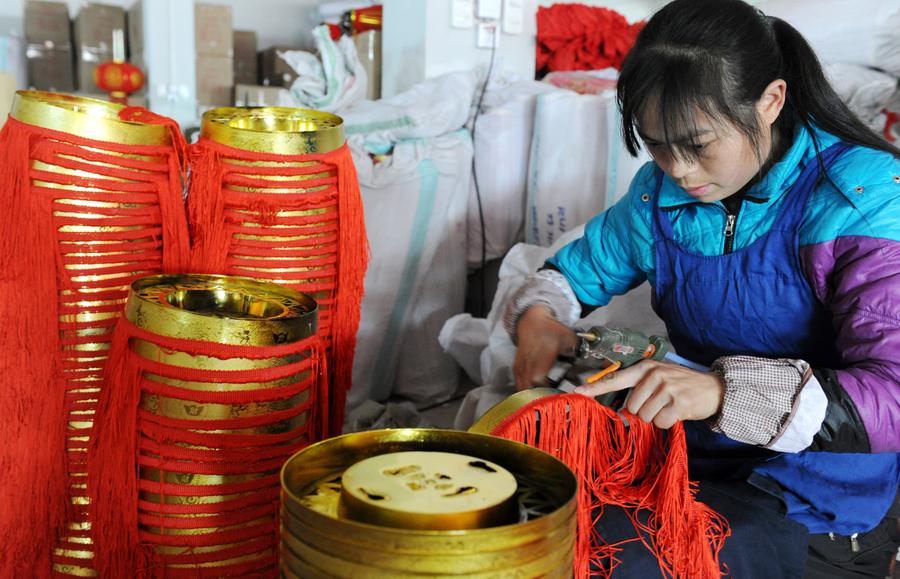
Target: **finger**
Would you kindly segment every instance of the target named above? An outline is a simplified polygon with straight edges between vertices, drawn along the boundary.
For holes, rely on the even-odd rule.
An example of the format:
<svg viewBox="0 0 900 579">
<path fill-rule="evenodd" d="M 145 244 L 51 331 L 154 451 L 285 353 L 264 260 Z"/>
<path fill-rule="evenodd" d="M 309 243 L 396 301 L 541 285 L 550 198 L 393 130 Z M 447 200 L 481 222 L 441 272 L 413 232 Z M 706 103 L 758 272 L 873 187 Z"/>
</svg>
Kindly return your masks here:
<svg viewBox="0 0 900 579">
<path fill-rule="evenodd" d="M 526 373 L 524 357 L 517 354 L 513 367 L 513 373 L 517 390 L 521 391 L 529 388 L 528 382 L 526 379 Z"/>
<path fill-rule="evenodd" d="M 518 355 L 514 364 L 513 373 L 515 378 L 516 386 L 519 391 L 547 385 L 547 375 L 556 358 L 552 356 L 523 353 L 522 355 Z"/>
<path fill-rule="evenodd" d="M 670 404 L 661 410 L 655 417 L 653 421 L 653 424 L 662 429 L 669 429 L 677 422 L 682 419 L 677 409 L 674 404 Z"/>
<path fill-rule="evenodd" d="M 622 390 L 629 388 L 635 385 L 636 383 L 647 370 L 639 364 L 620 370 L 606 376 L 599 381 L 592 384 L 579 386 L 575 390 L 575 392 L 584 395 L 594 397 L 610 392 Z"/>
<path fill-rule="evenodd" d="M 633 414 L 637 415 L 641 409 L 650 398 L 654 396 L 663 382 L 658 372 L 646 371 L 635 384 L 626 401 L 625 408 Z"/>
<path fill-rule="evenodd" d="M 672 397 L 665 389 L 657 388 L 654 392 L 639 409 L 636 414 L 643 421 L 648 423 L 654 423 L 654 420 L 660 411 L 672 403 Z"/>
<path fill-rule="evenodd" d="M 532 369 L 532 364 L 526 363 L 515 375 L 517 391 L 526 390 L 544 384 L 543 378 L 539 373 L 535 373 Z"/>
</svg>

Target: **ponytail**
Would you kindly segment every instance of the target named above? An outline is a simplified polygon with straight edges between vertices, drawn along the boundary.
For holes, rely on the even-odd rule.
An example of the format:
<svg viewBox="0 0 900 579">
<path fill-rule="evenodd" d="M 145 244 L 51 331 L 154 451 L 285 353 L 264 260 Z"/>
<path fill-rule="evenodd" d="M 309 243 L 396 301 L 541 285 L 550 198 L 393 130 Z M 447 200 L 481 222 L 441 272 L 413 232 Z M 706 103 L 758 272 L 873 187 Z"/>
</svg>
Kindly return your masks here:
<svg viewBox="0 0 900 579">
<path fill-rule="evenodd" d="M 787 84 L 787 101 L 779 121 L 779 128 L 789 136 L 795 125 L 800 122 L 810 130 L 810 119 L 819 127 L 847 142 L 887 152 L 900 159 L 900 150 L 869 129 L 846 105 L 836 93 L 826 78 L 816 55 L 806 40 L 793 26 L 776 17 L 769 17 L 782 57 L 783 77 Z"/>
</svg>

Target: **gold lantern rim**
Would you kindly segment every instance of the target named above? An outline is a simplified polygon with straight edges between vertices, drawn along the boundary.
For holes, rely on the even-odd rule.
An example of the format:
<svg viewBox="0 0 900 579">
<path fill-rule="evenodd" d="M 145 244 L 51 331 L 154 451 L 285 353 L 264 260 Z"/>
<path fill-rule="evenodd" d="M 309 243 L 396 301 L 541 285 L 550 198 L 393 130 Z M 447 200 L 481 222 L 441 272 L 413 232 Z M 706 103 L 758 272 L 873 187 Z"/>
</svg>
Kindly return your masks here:
<svg viewBox="0 0 900 579">
<path fill-rule="evenodd" d="M 507 418 L 530 403 L 543 398 L 564 393 L 563 391 L 553 388 L 539 387 L 520 391 L 511 395 L 494 405 L 486 412 L 467 430 L 471 433 L 489 435 Z"/>
<path fill-rule="evenodd" d="M 202 118 L 201 137 L 238 149 L 260 153 L 271 153 L 283 155 L 297 155 L 332 152 L 344 144 L 343 118 L 333 114 L 309 109 L 282 107 L 219 107 L 205 112 Z"/>
<path fill-rule="evenodd" d="M 317 326 L 318 306 L 314 299 L 307 295 L 287 287 L 243 277 L 206 274 L 164 274 L 140 278 L 132 283 L 125 308 L 125 317 L 137 326 L 154 334 L 175 338 L 214 342 L 228 345 L 271 346 L 295 342 L 314 334 Z"/>
<path fill-rule="evenodd" d="M 124 105 L 87 97 L 40 91 L 21 90 L 16 92 L 10 114 L 14 119 L 27 124 L 90 139 L 128 145 L 161 146 L 171 145 L 172 139 L 168 126 L 124 120 L 118 116 Z"/>
</svg>

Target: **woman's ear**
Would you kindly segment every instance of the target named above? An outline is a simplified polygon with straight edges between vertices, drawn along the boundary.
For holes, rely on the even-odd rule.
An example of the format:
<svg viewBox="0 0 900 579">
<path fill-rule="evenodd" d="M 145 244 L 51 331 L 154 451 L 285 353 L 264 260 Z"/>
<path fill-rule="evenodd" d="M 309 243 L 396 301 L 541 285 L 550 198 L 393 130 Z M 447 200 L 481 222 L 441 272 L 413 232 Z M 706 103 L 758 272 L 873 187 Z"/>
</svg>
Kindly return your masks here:
<svg viewBox="0 0 900 579">
<path fill-rule="evenodd" d="M 760 118 L 766 126 L 770 126 L 775 122 L 784 106 L 786 98 L 787 83 L 782 79 L 775 79 L 764 90 L 760 98 L 757 103 L 757 111 Z"/>
</svg>

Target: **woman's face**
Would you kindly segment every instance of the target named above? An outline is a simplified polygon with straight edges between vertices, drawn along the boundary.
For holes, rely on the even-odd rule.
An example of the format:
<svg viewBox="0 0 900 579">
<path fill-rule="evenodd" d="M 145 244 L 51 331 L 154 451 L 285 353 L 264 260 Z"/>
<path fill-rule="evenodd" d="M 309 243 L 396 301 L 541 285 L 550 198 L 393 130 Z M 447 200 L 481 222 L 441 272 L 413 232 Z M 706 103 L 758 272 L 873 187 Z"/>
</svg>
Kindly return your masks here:
<svg viewBox="0 0 900 579">
<path fill-rule="evenodd" d="M 760 169 L 762 159 L 766 159 L 771 146 L 771 131 L 762 130 L 759 152 L 755 151 L 749 139 L 731 123 L 714 121 L 705 114 L 698 111 L 695 121 L 695 133 L 671 135 L 670 143 L 666 142 L 665 133 L 656 115 L 649 115 L 640 123 L 639 133 L 649 153 L 663 171 L 697 201 L 708 203 L 722 200 L 736 193 L 755 177 Z M 671 145 L 696 152 L 696 157 L 673 153 Z"/>
</svg>

